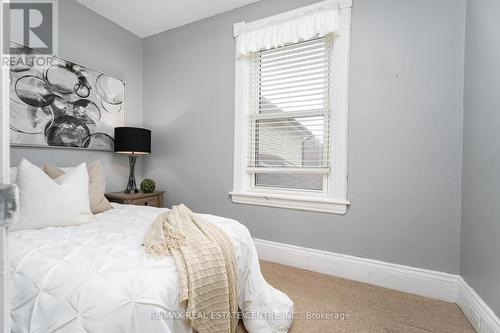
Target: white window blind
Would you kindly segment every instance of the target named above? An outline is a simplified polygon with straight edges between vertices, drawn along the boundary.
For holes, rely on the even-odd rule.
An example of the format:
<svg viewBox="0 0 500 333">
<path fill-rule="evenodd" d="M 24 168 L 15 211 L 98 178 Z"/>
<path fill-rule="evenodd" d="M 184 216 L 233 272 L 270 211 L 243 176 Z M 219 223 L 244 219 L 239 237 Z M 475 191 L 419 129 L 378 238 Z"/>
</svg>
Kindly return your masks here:
<svg viewBox="0 0 500 333">
<path fill-rule="evenodd" d="M 251 54 L 249 101 L 249 126 L 247 142 L 248 163 L 247 171 L 254 174 L 254 186 L 266 187 L 293 188 L 311 190 L 323 190 L 324 177 L 330 172 L 330 157 L 331 77 L 330 79 L 333 37 L 328 36 Z"/>
</svg>

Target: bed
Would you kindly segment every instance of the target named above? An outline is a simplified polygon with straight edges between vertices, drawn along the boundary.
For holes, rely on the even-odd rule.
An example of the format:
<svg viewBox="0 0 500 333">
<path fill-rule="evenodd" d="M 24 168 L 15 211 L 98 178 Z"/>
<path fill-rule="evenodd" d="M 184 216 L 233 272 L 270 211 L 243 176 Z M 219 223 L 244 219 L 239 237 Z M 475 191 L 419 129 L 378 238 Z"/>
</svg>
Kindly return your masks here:
<svg viewBox="0 0 500 333">
<path fill-rule="evenodd" d="M 12 332 L 142 332 L 189 333 L 193 332 L 178 299 L 178 277 L 172 257 L 156 259 L 145 255 L 142 245 L 142 240 L 146 231 L 155 218 L 167 209 L 113 204 L 114 209 L 95 215 L 91 223 L 78 226 L 45 228 L 40 230 L 26 230 L 11 232 L 9 238 L 11 313 Z M 202 218 L 215 224 L 227 233 L 234 243 L 238 269 L 239 291 L 238 299 L 246 329 L 251 333 L 286 332 L 292 322 L 293 304 L 286 295 L 267 284 L 261 274 L 255 248 L 248 230 L 235 220 L 210 215 L 200 214 Z"/>
</svg>

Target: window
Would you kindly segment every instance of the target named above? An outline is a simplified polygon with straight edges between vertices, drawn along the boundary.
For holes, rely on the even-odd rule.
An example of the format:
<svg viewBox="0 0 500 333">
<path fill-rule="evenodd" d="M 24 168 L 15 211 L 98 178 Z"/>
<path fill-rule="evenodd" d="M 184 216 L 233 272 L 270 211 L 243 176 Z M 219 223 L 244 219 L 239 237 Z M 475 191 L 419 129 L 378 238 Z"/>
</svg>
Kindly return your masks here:
<svg viewBox="0 0 500 333">
<path fill-rule="evenodd" d="M 248 159 L 247 171 L 252 175 L 253 186 L 257 188 L 273 188 L 320 191 L 326 187 L 325 181 L 329 172 L 330 103 L 330 65 L 332 40 L 330 36 L 269 50 L 253 53 L 251 57 L 249 127 L 250 125 L 247 151 Z"/>
<path fill-rule="evenodd" d="M 230 194 L 233 202 L 344 214 L 349 203 L 346 198 L 347 174 L 347 98 L 350 10 L 350 2 L 326 1 L 318 4 L 248 24 L 242 23 L 235 25 L 237 51 L 236 58 L 236 93 L 234 189 Z M 309 38 L 297 38 L 292 32 L 301 31 L 301 24 L 307 24 L 306 32 L 311 33 L 311 26 L 318 25 Z M 322 19 L 328 26 L 321 25 Z"/>
</svg>

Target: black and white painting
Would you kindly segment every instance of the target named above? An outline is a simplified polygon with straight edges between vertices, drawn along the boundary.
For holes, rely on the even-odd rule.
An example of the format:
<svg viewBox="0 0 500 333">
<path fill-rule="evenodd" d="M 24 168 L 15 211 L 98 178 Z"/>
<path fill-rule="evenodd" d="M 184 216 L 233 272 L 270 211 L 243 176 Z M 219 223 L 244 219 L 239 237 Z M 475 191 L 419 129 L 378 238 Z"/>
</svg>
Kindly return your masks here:
<svg viewBox="0 0 500 333">
<path fill-rule="evenodd" d="M 112 150 L 114 127 L 124 126 L 124 101 L 125 85 L 122 81 L 105 74 L 57 57 L 41 54 L 27 47 L 20 47 L 21 51 L 10 64 L 10 135 L 11 145 L 48 147 L 67 147 L 98 150 Z"/>
</svg>

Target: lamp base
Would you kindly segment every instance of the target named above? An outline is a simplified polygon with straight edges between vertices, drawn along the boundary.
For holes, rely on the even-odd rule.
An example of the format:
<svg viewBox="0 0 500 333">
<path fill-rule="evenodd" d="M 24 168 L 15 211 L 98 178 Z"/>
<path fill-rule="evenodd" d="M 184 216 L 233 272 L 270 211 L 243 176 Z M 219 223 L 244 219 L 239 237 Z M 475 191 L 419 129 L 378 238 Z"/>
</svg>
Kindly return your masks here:
<svg viewBox="0 0 500 333">
<path fill-rule="evenodd" d="M 135 165 L 137 157 L 135 156 L 129 156 L 129 166 L 130 170 L 128 182 L 127 187 L 124 193 L 137 193 L 139 192 L 136 185 L 135 176 Z"/>
</svg>

